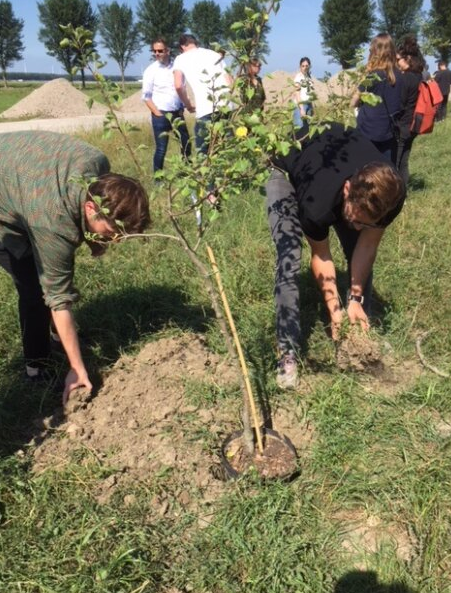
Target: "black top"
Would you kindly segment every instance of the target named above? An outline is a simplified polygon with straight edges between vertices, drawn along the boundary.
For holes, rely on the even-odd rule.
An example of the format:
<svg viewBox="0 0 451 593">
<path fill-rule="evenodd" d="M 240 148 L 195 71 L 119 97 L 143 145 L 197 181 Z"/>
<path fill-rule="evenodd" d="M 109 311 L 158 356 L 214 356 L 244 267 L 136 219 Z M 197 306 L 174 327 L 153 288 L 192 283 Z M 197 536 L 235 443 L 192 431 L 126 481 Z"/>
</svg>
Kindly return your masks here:
<svg viewBox="0 0 451 593">
<path fill-rule="evenodd" d="M 447 95 L 450 93 L 451 81 L 451 71 L 447 68 L 443 70 L 439 70 L 434 74 L 434 78 L 438 84 L 441 91 L 443 95 Z"/>
<path fill-rule="evenodd" d="M 409 71 L 406 71 L 403 75 L 402 102 L 402 111 L 398 123 L 401 138 L 405 139 L 410 138 L 411 134 L 410 130 L 413 119 L 413 115 L 418 97 L 419 85 L 422 81 L 422 74 Z"/>
<path fill-rule="evenodd" d="M 374 146 L 371 142 L 354 129 L 350 128 L 346 129 L 340 124 L 332 124 L 330 129 L 303 143 L 303 150 L 292 148 L 287 156 L 274 159 L 274 165 L 287 172 L 299 202 L 299 216 L 303 232 L 311 239 L 319 241 L 327 238 L 330 226 L 342 220 L 343 188 L 344 182 L 365 165 L 371 162 L 390 162 Z M 403 200 L 378 223 L 382 226 L 388 226 L 401 211 L 403 204 Z"/>
<path fill-rule="evenodd" d="M 375 81 L 371 86 L 366 89 L 362 87 L 358 88 L 361 92 L 368 91 L 382 98 L 381 102 L 374 106 L 364 103 L 359 107 L 357 118 L 357 127 L 362 134 L 369 139 L 378 142 L 390 140 L 395 134 L 394 123 L 398 116 L 401 110 L 401 94 L 403 83 L 403 77 L 400 71 L 394 70 L 396 81 L 393 86 L 387 79 L 385 72 L 381 70 L 377 70 L 372 73 L 377 74 L 381 80 Z"/>
</svg>

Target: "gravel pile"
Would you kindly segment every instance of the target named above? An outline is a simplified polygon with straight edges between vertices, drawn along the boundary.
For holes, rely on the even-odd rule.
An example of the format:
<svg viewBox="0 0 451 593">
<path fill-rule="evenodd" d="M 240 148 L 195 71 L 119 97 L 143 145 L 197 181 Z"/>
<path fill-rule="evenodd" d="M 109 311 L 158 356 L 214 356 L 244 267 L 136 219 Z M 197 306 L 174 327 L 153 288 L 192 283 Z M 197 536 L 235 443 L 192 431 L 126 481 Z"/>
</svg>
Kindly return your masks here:
<svg viewBox="0 0 451 593">
<path fill-rule="evenodd" d="M 106 108 L 96 101 L 90 110 L 87 105 L 88 97 L 65 79 L 59 78 L 46 83 L 35 90 L 26 97 L 1 114 L 2 118 L 14 119 L 39 117 L 44 118 L 62 118 L 92 115 L 100 115 L 106 113 Z"/>
</svg>

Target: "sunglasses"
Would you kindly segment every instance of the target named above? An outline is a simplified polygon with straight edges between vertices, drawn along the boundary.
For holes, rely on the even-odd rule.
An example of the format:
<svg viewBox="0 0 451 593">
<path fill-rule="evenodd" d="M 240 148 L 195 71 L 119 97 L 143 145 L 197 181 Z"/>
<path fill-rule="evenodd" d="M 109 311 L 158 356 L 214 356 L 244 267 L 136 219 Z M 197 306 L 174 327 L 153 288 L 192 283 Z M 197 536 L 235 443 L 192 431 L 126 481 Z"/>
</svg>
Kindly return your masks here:
<svg viewBox="0 0 451 593">
<path fill-rule="evenodd" d="M 166 52 L 168 50 L 164 49 L 154 49 L 151 51 L 155 54 L 162 54 Z"/>
</svg>

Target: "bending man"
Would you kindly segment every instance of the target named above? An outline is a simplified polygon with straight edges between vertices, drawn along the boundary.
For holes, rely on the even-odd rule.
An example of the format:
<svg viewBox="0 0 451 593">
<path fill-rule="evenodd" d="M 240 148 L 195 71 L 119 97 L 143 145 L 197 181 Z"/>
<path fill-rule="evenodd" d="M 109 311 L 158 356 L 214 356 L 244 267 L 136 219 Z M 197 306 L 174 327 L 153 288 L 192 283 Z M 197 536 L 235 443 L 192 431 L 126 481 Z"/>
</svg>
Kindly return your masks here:
<svg viewBox="0 0 451 593">
<path fill-rule="evenodd" d="M 141 232 L 150 222 L 147 197 L 144 189 L 136 180 L 109 172 L 109 163 L 105 155 L 93 146 L 69 136 L 47 132 L 18 132 L 2 135 L 0 145 L 0 264 L 12 277 L 19 295 L 19 312 L 26 371 L 29 377 L 40 376 L 50 353 L 49 325 L 52 318 L 68 358 L 70 369 L 66 378 L 63 398 L 64 402 L 74 388 L 84 386 L 90 390 L 92 386 L 82 358 L 71 307 L 80 297 L 73 284 L 75 251 L 85 239 L 85 232 L 92 233 L 105 243 L 112 241 L 121 233 Z M 105 250 L 97 243 L 90 243 L 92 255 L 98 255 Z M 88 191 L 80 182 L 80 177 L 88 181 Z M 102 199 L 101 209 L 95 199 L 95 195 Z M 119 229 L 116 224 L 118 219 L 122 223 Z"/>
<path fill-rule="evenodd" d="M 280 358 L 277 379 L 279 387 L 296 388 L 298 380 L 296 356 L 300 342 L 300 269 L 302 234 L 310 245 L 312 271 L 320 289 L 331 321 L 332 338 L 337 338 L 343 314 L 328 237 L 330 227 L 334 227 L 348 263 L 349 287 L 346 308 L 351 323 L 359 323 L 363 329 L 368 329 L 372 283 L 372 267 L 385 229 L 401 211 L 405 197 L 405 187 L 401 177 L 370 141 L 353 129 L 345 130 L 340 124 L 332 124 L 330 129 L 305 142 L 302 150 L 292 149 L 286 157 L 274 159 L 274 167 L 267 185 L 267 205 L 270 228 L 277 252 L 275 288 L 277 335 Z"/>
</svg>

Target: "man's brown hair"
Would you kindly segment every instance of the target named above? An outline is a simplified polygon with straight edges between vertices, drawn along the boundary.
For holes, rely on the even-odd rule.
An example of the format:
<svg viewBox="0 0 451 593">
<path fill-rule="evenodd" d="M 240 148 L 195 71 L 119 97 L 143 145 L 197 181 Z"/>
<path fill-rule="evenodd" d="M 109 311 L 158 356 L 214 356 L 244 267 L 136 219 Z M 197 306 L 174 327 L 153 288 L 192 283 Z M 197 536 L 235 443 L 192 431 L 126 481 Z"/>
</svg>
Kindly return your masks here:
<svg viewBox="0 0 451 593">
<path fill-rule="evenodd" d="M 95 196 L 101 197 L 101 208 L 106 208 L 109 212 L 104 214 L 100 213 L 99 216 L 106 219 L 119 233 L 124 231 L 128 234 L 141 233 L 151 223 L 147 193 L 141 183 L 135 179 L 119 174 L 109 173 L 101 176 L 89 186 L 87 199 L 92 201 Z M 116 221 L 121 221 L 119 226 Z"/>
<path fill-rule="evenodd" d="M 381 162 L 371 162 L 366 165 L 355 173 L 350 179 L 350 184 L 348 200 L 357 206 L 373 220 L 378 221 L 395 208 L 405 197 L 406 190 L 405 185 L 401 177 L 395 169 L 389 163 Z"/>
</svg>

